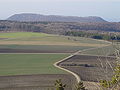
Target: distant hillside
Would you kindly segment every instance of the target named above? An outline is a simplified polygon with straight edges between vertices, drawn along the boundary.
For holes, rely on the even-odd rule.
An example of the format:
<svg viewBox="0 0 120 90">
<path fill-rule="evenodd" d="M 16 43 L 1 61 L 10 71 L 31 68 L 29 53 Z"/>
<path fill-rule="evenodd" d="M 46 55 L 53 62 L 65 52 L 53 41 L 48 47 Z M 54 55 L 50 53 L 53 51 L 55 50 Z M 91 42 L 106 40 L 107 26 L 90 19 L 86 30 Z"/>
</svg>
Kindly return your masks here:
<svg viewBox="0 0 120 90">
<path fill-rule="evenodd" d="M 28 22 L 29 21 L 34 22 L 39 21 L 46 22 L 44 21 L 51 22 L 107 22 L 105 20 L 100 17 L 93 16 L 85 17 L 70 16 L 63 16 L 51 15 L 47 15 L 33 14 L 26 13 L 24 14 L 16 14 L 8 18 L 7 20 L 16 21 L 23 21 Z"/>
<path fill-rule="evenodd" d="M 5 31 L 9 32 L 7 31 L 14 32 L 14 31 L 17 32 L 21 31 L 26 32 L 40 32 L 52 34 L 64 34 L 69 31 L 82 31 L 94 33 L 94 32 L 97 33 L 95 32 L 99 33 L 102 32 L 100 33 L 107 32 L 120 32 L 120 23 L 109 22 L 95 23 L 88 23 L 84 22 L 86 23 L 81 22 L 83 23 L 79 22 L 26 22 L 10 21 L 2 21 L 1 19 L 0 24 L 0 32 L 7 32 Z"/>
</svg>

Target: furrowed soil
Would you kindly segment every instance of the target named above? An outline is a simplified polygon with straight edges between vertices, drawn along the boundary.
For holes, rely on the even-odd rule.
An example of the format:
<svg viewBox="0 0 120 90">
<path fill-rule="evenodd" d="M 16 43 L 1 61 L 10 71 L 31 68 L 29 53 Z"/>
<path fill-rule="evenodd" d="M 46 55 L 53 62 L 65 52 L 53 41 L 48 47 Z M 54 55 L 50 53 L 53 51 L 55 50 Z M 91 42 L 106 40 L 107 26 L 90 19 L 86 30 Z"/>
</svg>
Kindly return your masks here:
<svg viewBox="0 0 120 90">
<path fill-rule="evenodd" d="M 54 84 L 56 80 L 61 79 L 63 80 L 61 81 L 65 84 L 67 84 L 67 88 L 66 86 L 65 90 L 72 90 L 73 84 L 75 84 L 75 79 L 72 75 L 66 74 L 41 74 L 39 75 L 26 75 L 10 76 L 0 76 L 0 90 L 48 90 L 50 89 L 55 90 L 54 88 Z"/>
<path fill-rule="evenodd" d="M 114 74 L 112 74 L 113 72 L 111 68 L 111 66 L 114 67 L 115 62 L 115 58 L 111 57 L 94 56 L 80 55 L 76 55 L 66 60 L 59 64 L 60 66 L 73 72 L 79 75 L 81 79 L 82 80 L 84 81 L 97 82 L 102 79 L 110 79 L 110 77 Z"/>
</svg>

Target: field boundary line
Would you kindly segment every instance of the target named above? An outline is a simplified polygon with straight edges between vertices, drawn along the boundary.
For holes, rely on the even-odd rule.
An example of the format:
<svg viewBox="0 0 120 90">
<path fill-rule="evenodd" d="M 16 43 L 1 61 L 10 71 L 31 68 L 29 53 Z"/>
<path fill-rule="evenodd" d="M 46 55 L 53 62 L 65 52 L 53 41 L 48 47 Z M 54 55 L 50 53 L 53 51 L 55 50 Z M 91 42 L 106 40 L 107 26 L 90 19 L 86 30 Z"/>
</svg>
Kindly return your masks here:
<svg viewBox="0 0 120 90">
<path fill-rule="evenodd" d="M 0 53 L 1 54 L 72 54 L 70 53 Z"/>
<path fill-rule="evenodd" d="M 98 57 L 96 56 L 101 57 L 109 57 L 107 58 L 111 57 L 109 58 L 115 58 L 115 56 L 110 56 L 98 55 L 86 54 L 79 54 L 77 55 L 89 56 L 94 56 Z"/>
</svg>

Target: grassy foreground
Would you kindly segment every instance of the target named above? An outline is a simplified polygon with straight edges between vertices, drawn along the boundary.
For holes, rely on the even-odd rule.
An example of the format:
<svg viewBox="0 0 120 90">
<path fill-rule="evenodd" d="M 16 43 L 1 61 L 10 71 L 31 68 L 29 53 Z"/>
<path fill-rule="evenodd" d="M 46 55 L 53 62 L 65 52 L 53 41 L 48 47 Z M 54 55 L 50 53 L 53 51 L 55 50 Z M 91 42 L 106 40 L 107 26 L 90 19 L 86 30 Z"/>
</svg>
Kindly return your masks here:
<svg viewBox="0 0 120 90">
<path fill-rule="evenodd" d="M 1 54 L 0 57 L 0 76 L 11 75 L 19 75 L 34 74 L 54 74 L 67 73 L 63 71 L 58 69 L 53 66 L 53 63 L 62 59 L 68 56 L 68 54 L 64 55 L 65 54 Z"/>
</svg>

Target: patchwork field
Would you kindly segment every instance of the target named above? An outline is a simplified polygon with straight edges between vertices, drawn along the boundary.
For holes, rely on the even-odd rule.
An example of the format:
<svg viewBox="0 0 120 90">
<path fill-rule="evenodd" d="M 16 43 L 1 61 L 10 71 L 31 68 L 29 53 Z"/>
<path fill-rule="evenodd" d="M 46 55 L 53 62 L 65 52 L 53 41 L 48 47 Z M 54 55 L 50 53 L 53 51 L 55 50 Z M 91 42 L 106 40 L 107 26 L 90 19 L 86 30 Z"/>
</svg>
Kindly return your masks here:
<svg viewBox="0 0 120 90">
<path fill-rule="evenodd" d="M 48 90 L 49 87 L 53 87 L 54 81 L 57 79 L 63 79 L 63 82 L 69 85 L 71 87 L 67 87 L 66 90 L 72 90 L 73 84 L 74 83 L 75 85 L 75 79 L 76 78 L 64 71 L 54 67 L 53 64 L 58 61 L 68 56 L 72 53 L 74 53 L 79 50 L 84 51 L 81 54 L 103 55 L 101 47 L 108 52 L 107 50 L 109 50 L 107 48 L 111 49 L 110 43 L 106 41 L 102 41 L 93 39 L 78 37 L 74 37 L 58 35 L 53 35 L 41 33 L 23 32 L 18 32 L 14 33 L 0 33 L 0 84 L 0 90 Z M 87 81 L 96 81 L 96 78 L 98 78 L 98 73 L 100 73 L 100 76 L 104 76 L 103 75 L 100 70 L 99 72 L 100 66 L 100 65 L 95 63 L 99 63 L 97 59 L 98 57 L 85 56 L 79 55 L 77 55 L 60 64 L 62 65 L 61 66 L 78 74 L 82 80 Z M 68 66 L 66 65 L 76 64 L 76 63 L 81 65 L 79 66 Z M 89 67 L 84 67 L 85 63 Z M 101 52 L 101 54 L 97 53 L 97 51 Z M 102 57 L 103 61 L 106 59 Z M 93 72 L 97 72 L 96 74 L 94 73 L 93 75 Z M 88 82 L 86 82 L 86 85 L 88 85 Z M 90 48 L 96 48 L 94 49 L 90 50 L 92 49 Z M 95 49 L 98 48 L 100 49 Z M 93 84 L 92 82 L 91 85 Z"/>
<path fill-rule="evenodd" d="M 10 44 L 25 45 L 58 45 L 73 46 L 84 46 L 93 47 L 104 46 L 110 43 L 107 43 L 109 42 L 95 40 L 93 39 L 85 38 L 77 37 L 63 36 L 59 35 L 55 35 L 40 33 L 23 32 L 18 32 L 16 33 L 0 33 L 0 44 L 5 45 L 5 44 L 9 45 Z"/>
<path fill-rule="evenodd" d="M 95 47 L 100 47 L 109 45 L 109 43 L 108 42 L 96 40 L 87 38 L 77 37 L 63 36 L 59 35 L 55 35 L 40 33 L 24 32 L 17 32 L 15 33 L 0 33 L 0 53 L 73 53 L 79 50 L 82 50 Z"/>
</svg>

